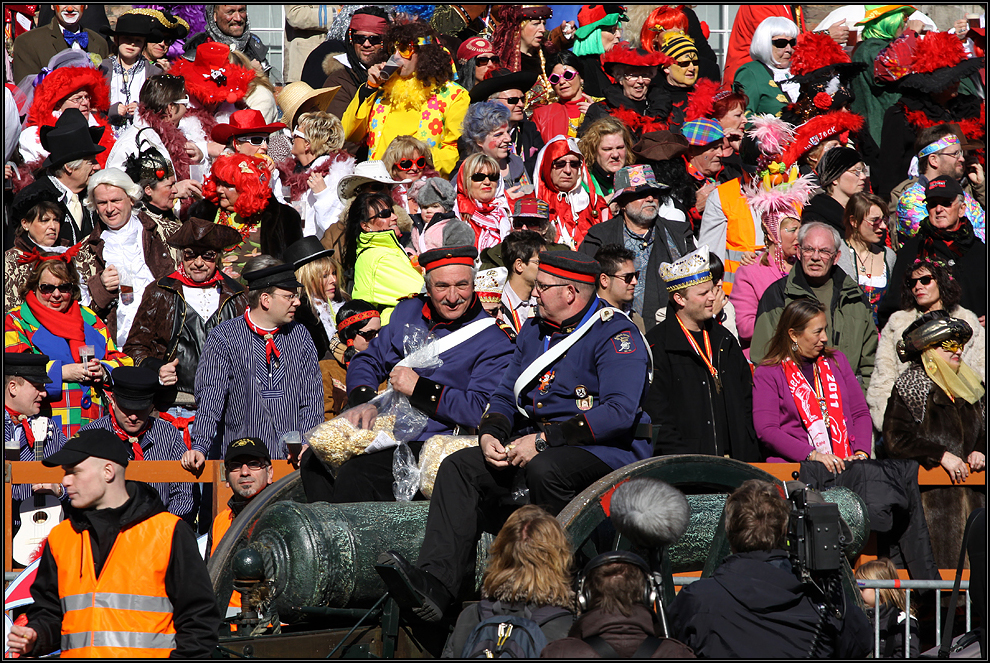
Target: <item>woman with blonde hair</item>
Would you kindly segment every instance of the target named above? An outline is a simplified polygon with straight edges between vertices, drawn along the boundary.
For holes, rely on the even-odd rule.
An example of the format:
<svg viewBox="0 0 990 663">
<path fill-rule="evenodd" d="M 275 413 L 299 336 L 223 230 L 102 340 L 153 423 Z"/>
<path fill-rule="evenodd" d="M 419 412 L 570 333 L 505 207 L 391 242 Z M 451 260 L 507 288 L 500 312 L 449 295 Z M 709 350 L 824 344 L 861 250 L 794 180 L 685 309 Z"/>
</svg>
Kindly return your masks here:
<svg viewBox="0 0 990 663">
<path fill-rule="evenodd" d="M 906 616 L 906 607 L 905 590 L 897 588 L 873 588 L 861 587 L 860 591 L 865 604 L 867 617 L 874 623 L 879 598 L 880 639 L 879 658 L 905 658 L 904 642 L 905 628 L 903 623 Z M 888 557 L 883 557 L 867 562 L 855 569 L 855 579 L 860 580 L 895 580 L 899 579 L 896 567 Z M 920 640 L 919 626 L 915 617 L 916 609 L 913 604 L 910 613 L 910 658 L 919 658 Z"/>
<path fill-rule="evenodd" d="M 432 153 L 429 147 L 425 142 L 410 135 L 401 135 L 394 138 L 383 155 L 382 160 L 387 170 L 394 180 L 402 182 L 393 189 L 393 195 L 410 215 L 420 212 L 416 199 L 416 194 L 423 184 L 416 184 L 437 175 L 434 165 Z"/>
<path fill-rule="evenodd" d="M 249 70 L 253 69 L 256 75 L 248 82 L 246 93 L 243 100 L 247 107 L 260 111 L 264 117 L 266 123 L 271 123 L 276 119 L 277 109 L 274 87 L 266 74 L 258 68 L 253 67 L 251 61 L 246 55 L 239 51 L 231 49 L 228 57 L 228 61 Z"/>
<path fill-rule="evenodd" d="M 499 204 L 497 196 L 501 176 L 498 162 L 486 154 L 480 152 L 468 156 L 459 169 L 457 177 L 457 200 L 455 209 L 457 216 L 471 227 L 475 234 L 475 245 L 480 251 L 500 243 L 512 228 L 508 210 Z"/>
<path fill-rule="evenodd" d="M 574 599 L 571 583 L 572 554 L 568 537 L 559 522 L 540 506 L 527 505 L 520 508 L 509 517 L 492 544 L 482 586 L 482 601 L 466 608 L 459 616 L 442 654 L 444 658 L 471 656 L 474 652 L 463 651 L 468 636 L 477 624 L 493 615 L 510 615 L 532 619 L 538 624 L 549 642 L 566 637 L 574 619 L 571 609 Z"/>
<path fill-rule="evenodd" d="M 338 185 L 342 178 L 353 173 L 356 159 L 342 148 L 344 144 L 343 128 L 339 119 L 333 115 L 322 111 L 299 114 L 292 132 L 291 159 L 281 162 L 279 168 L 281 179 L 288 187 L 291 206 L 298 211 L 304 222 L 303 234 L 322 237 L 326 231 L 339 217 L 344 208 L 338 194 Z"/>
<path fill-rule="evenodd" d="M 578 142 L 579 148 L 589 169 L 595 189 L 600 196 L 610 196 L 614 189 L 614 175 L 621 168 L 635 163 L 632 135 L 624 123 L 608 115 L 597 120 L 590 125 Z"/>
</svg>

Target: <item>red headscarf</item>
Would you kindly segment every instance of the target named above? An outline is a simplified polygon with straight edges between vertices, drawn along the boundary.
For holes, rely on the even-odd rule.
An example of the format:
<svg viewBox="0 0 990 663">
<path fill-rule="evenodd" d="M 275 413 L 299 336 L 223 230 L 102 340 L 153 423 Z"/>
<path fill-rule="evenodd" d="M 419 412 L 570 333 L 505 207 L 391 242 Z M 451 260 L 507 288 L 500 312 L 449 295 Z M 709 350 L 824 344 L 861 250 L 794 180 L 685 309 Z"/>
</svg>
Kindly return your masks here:
<svg viewBox="0 0 990 663">
<path fill-rule="evenodd" d="M 564 234 L 568 235 L 575 248 L 579 245 L 591 226 L 607 219 L 608 205 L 604 198 L 598 195 L 586 165 L 582 165 L 578 186 L 571 192 L 560 192 L 553 183 L 551 177 L 552 165 L 554 161 L 569 154 L 581 157 L 576 141 L 558 135 L 547 144 L 538 157 L 538 179 L 536 185 L 536 195 L 548 203 L 550 210 L 550 222 L 555 225 L 562 237 L 559 241 L 567 243 Z M 571 197 L 576 193 L 580 194 L 580 188 L 591 198 L 589 204 L 576 212 L 573 210 Z"/>
<path fill-rule="evenodd" d="M 475 234 L 475 245 L 480 250 L 494 246 L 501 242 L 503 227 L 511 227 L 506 209 L 499 206 L 497 197 L 486 203 L 474 199 L 470 194 L 470 183 L 467 179 L 463 162 L 457 174 L 457 209 L 462 219 L 470 225 Z"/>
</svg>

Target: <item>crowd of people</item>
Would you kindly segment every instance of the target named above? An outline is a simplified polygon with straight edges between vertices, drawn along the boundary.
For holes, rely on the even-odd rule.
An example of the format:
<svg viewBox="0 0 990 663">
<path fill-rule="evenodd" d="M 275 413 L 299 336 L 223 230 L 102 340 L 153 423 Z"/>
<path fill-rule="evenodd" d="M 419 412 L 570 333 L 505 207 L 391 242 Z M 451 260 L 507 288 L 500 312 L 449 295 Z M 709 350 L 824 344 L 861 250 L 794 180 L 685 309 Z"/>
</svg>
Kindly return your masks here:
<svg viewBox="0 0 990 663">
<path fill-rule="evenodd" d="M 481 605 L 459 620 L 448 653 L 467 650 L 471 628 L 488 616 L 543 613 L 552 656 L 581 656 L 593 635 L 597 653 L 632 655 L 643 644 L 663 656 L 762 656 L 703 617 L 727 590 L 699 584 L 674 604 L 673 642 L 648 641 L 623 631 L 633 601 L 643 590 L 638 560 L 610 559 L 586 566 L 588 614 L 573 622 L 569 584 L 538 579 L 534 605 L 510 571 L 536 527 L 551 547 L 553 516 L 584 488 L 614 470 L 651 456 L 702 454 L 752 462 L 796 462 L 837 476 L 860 463 L 901 459 L 944 470 L 955 485 L 986 469 L 985 31 L 962 18 L 943 30 L 909 5 L 868 5 L 860 16 L 811 29 L 800 5 L 741 5 L 721 68 L 705 25 L 689 6 L 657 6 L 633 35 L 623 5 L 582 5 L 573 19 L 548 30 L 552 5 L 294 5 L 287 8 L 285 68 L 273 71 L 263 41 L 251 32 L 250 5 L 134 6 L 109 23 L 103 5 L 15 6 L 5 53 L 4 335 L 5 451 L 9 460 L 45 460 L 66 470 L 65 482 L 14 487 L 14 513 L 34 495 L 63 504 L 72 525 L 53 529 L 39 575 L 46 597 L 10 640 L 21 651 L 104 655 L 116 644 L 82 636 L 110 631 L 98 613 L 69 620 L 61 571 L 91 536 L 96 572 L 72 582 L 74 594 L 116 590 L 167 604 L 175 622 L 139 624 L 126 656 L 170 649 L 185 656 L 208 652 L 204 596 L 178 596 L 202 571 L 191 570 L 189 526 L 212 534 L 211 552 L 244 504 L 271 482 L 271 459 L 291 460 L 311 502 L 394 501 L 392 450 L 361 454 L 335 468 L 295 438 L 339 415 L 356 428 L 373 428 L 380 413 L 375 398 L 388 386 L 427 421 L 406 443 L 415 458 L 432 435 L 477 435 L 478 445 L 451 454 L 439 467 L 418 563 L 384 550 L 376 567 L 402 607 L 428 623 L 451 617 L 482 529 L 500 530 Z M 921 491 L 933 569 L 955 567 L 967 514 L 986 503 L 983 490 L 956 486 Z M 198 473 L 207 460 L 224 460 L 235 496 L 215 523 L 200 507 L 208 502 L 191 484 L 138 485 L 123 478 L 129 460 L 173 460 Z M 723 575 L 778 574 L 781 535 L 765 490 L 752 486 L 738 499 L 769 519 L 758 543 L 729 535 L 736 561 Z M 148 567 L 161 566 L 151 588 L 100 589 L 100 571 L 144 545 L 135 530 L 162 541 Z M 440 363 L 418 369 L 416 340 L 428 339 Z M 858 632 L 832 651 L 861 656 Z M 559 551 L 555 569 L 569 569 L 571 554 Z"/>
</svg>

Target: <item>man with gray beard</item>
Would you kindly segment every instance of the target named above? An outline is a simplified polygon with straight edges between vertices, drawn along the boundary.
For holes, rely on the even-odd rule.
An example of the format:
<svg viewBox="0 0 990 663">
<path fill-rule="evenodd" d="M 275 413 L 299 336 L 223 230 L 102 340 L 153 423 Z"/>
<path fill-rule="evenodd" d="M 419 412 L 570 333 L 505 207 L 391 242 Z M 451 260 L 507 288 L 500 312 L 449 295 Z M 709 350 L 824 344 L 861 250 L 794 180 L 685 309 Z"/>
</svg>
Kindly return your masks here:
<svg viewBox="0 0 990 663">
<path fill-rule="evenodd" d="M 665 219 L 659 216 L 659 193 L 668 186 L 657 182 L 652 168 L 647 165 L 632 165 L 620 169 L 615 176 L 615 190 L 609 202 L 618 205 L 620 211 L 614 219 L 592 226 L 578 250 L 592 257 L 603 245 L 618 244 L 635 253 L 635 271 L 639 273 L 631 310 L 643 316 L 647 332 L 665 317 L 668 299 L 667 289 L 658 272 L 660 263 L 675 261 L 695 248 L 689 224 Z"/>
</svg>

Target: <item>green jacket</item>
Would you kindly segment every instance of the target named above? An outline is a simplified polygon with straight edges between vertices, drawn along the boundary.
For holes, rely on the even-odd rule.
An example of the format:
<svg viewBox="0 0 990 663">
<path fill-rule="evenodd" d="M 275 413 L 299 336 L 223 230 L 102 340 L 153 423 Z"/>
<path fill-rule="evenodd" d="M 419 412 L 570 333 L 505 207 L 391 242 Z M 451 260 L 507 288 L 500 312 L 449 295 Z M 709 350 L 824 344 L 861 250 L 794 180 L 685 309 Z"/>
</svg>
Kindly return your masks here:
<svg viewBox="0 0 990 663">
<path fill-rule="evenodd" d="M 423 276 L 411 263 L 405 252 L 399 244 L 393 231 L 362 232 L 359 236 L 357 245 L 354 284 L 351 298 L 364 300 L 376 305 L 385 307 L 382 313 L 382 325 L 387 324 L 392 310 L 401 298 L 422 292 L 424 284 Z"/>
<path fill-rule="evenodd" d="M 850 109 L 864 118 L 866 126 L 877 145 L 881 145 L 881 132 L 885 113 L 901 96 L 894 83 L 877 82 L 874 77 L 874 63 L 878 55 L 890 42 L 876 37 L 862 41 L 852 55 L 852 63 L 866 63 L 868 68 L 852 77 L 851 88 L 855 96 L 850 105 Z"/>
<path fill-rule="evenodd" d="M 829 322 L 826 330 L 829 346 L 835 347 L 845 355 L 858 378 L 865 394 L 874 368 L 878 339 L 878 334 L 870 307 L 858 285 L 839 268 L 835 267 L 832 274 L 833 294 L 828 316 Z M 765 348 L 774 334 L 785 306 L 795 299 L 814 296 L 798 261 L 787 277 L 782 278 L 770 285 L 760 299 L 750 351 L 751 362 L 758 364 L 765 357 Z"/>
<path fill-rule="evenodd" d="M 774 80 L 773 75 L 765 64 L 754 60 L 742 65 L 735 74 L 734 86 L 740 86 L 749 98 L 749 103 L 746 109 L 747 114 L 763 114 L 768 113 L 779 118 L 783 109 L 790 101 Z"/>
</svg>

